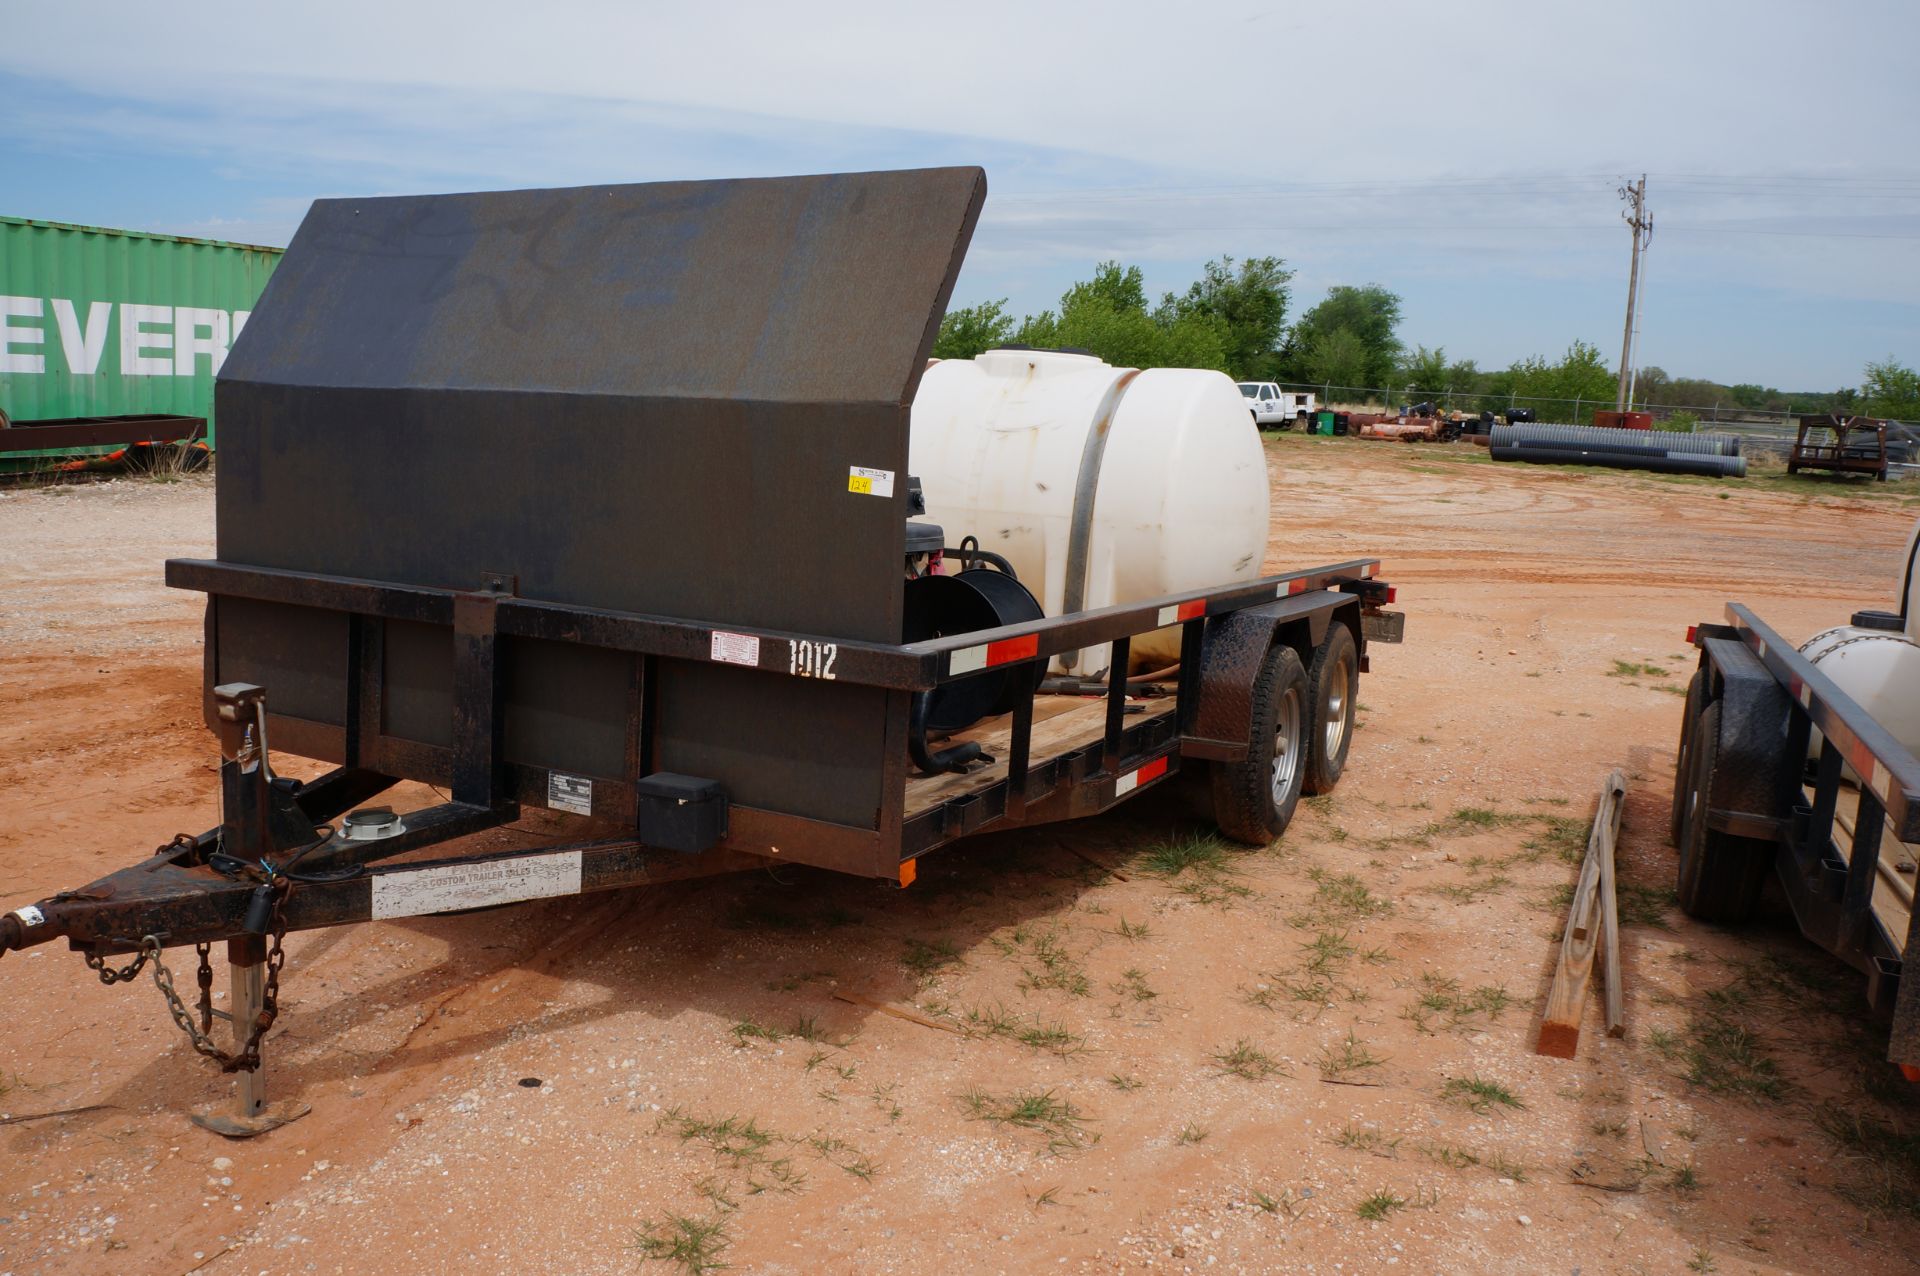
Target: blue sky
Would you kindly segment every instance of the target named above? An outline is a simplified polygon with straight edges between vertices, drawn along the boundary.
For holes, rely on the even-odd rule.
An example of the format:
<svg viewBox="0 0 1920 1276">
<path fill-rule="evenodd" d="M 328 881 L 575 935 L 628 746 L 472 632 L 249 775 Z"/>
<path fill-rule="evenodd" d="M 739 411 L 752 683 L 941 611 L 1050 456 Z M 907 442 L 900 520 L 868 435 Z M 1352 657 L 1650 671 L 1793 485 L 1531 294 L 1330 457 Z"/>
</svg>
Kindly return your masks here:
<svg viewBox="0 0 1920 1276">
<path fill-rule="evenodd" d="M 759 5 L 329 3 L 323 10 L 208 1 L 170 11 L 103 0 L 82 7 L 0 1 L 0 213 L 284 244 L 313 197 L 975 163 L 989 170 L 989 198 L 955 301 L 1008 297 L 1016 313 L 1041 309 L 1104 257 L 1141 264 L 1152 292 L 1183 287 L 1210 256 L 1278 254 L 1296 271 L 1296 311 L 1337 283 L 1382 282 L 1406 298 L 1402 337 L 1495 367 L 1585 338 L 1618 355 L 1628 246 L 1615 187 L 1645 170 L 1656 229 L 1648 260 L 1640 361 L 1675 373 L 1809 389 L 1856 383 L 1862 362 L 1889 354 L 1920 364 L 1920 163 L 1912 158 L 1920 88 L 1905 61 L 1920 34 L 1920 6 L 1871 0 L 1563 4 L 1498 0 L 1445 6 L 1399 0 L 1331 6 L 1192 0 L 1189 4 Z"/>
</svg>

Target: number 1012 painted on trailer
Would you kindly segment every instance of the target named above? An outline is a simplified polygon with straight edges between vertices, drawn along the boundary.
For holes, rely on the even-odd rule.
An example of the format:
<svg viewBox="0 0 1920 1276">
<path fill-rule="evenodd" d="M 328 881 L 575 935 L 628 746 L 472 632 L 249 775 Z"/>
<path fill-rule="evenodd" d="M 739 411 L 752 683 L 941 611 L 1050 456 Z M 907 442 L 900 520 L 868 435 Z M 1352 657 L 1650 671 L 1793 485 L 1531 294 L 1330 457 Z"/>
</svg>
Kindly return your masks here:
<svg viewBox="0 0 1920 1276">
<path fill-rule="evenodd" d="M 828 680 L 834 680 L 833 666 L 837 655 L 837 644 L 806 640 L 795 640 L 790 642 L 790 675 Z"/>
</svg>

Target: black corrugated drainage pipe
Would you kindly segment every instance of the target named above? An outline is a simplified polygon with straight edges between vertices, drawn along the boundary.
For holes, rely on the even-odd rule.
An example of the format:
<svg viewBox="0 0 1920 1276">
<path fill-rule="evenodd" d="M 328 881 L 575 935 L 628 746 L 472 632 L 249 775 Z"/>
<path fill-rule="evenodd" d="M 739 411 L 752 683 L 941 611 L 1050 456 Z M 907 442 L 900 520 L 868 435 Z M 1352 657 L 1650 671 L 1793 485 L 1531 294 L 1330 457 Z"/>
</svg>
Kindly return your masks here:
<svg viewBox="0 0 1920 1276">
<path fill-rule="evenodd" d="M 1656 472 L 1723 477 L 1744 477 L 1746 469 L 1745 457 L 1689 454 L 1669 455 L 1652 453 L 1604 452 L 1574 448 L 1559 448 L 1492 446 L 1489 453 L 1495 461 L 1519 461 L 1531 463 L 1591 465 Z"/>
</svg>

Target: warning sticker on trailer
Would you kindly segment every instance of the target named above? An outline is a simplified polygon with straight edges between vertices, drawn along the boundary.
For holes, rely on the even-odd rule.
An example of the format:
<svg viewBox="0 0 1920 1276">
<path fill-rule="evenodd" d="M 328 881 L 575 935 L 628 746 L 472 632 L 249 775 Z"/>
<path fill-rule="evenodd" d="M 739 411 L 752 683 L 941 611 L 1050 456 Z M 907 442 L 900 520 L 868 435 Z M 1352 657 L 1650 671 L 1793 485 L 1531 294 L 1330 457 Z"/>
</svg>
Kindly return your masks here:
<svg viewBox="0 0 1920 1276">
<path fill-rule="evenodd" d="M 710 656 L 711 661 L 755 667 L 759 664 L 759 640 L 757 636 L 718 631 L 711 631 Z"/>
<path fill-rule="evenodd" d="M 417 870 L 392 870 L 372 877 L 372 918 L 386 919 L 476 908 L 534 899 L 578 894 L 581 888 L 582 854 L 572 852 L 488 863 L 456 864 Z"/>
<path fill-rule="evenodd" d="M 584 816 L 591 816 L 593 784 L 588 778 L 554 772 L 549 774 L 547 805 L 551 809 Z"/>
<path fill-rule="evenodd" d="M 854 466 L 849 471 L 848 492 L 891 498 L 894 488 L 894 472 L 885 470 Z"/>
</svg>

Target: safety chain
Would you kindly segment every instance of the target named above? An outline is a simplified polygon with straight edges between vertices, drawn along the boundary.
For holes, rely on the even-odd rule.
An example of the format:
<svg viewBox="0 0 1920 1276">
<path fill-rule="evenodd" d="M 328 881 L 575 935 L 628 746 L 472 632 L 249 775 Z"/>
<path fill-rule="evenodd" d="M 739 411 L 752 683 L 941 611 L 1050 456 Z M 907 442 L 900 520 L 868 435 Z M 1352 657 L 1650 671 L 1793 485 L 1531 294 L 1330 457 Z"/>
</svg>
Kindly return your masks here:
<svg viewBox="0 0 1920 1276">
<path fill-rule="evenodd" d="M 283 943 L 286 925 L 282 906 L 291 888 L 291 879 L 276 877 L 272 883 L 274 888 L 270 935 L 271 943 L 266 958 L 267 971 L 261 1009 L 242 1048 L 235 1052 L 222 1051 L 210 1035 L 212 1022 L 210 944 L 198 944 L 199 1023 L 175 989 L 173 975 L 161 959 L 159 939 L 151 934 L 144 939 L 141 960 L 152 959 L 154 983 L 163 995 L 172 1018 L 199 1053 L 219 1063 L 223 1072 L 254 1071 L 260 1067 L 260 1043 L 277 1018 L 279 978 L 285 961 Z M 138 961 L 131 969 L 138 970 Z"/>
<path fill-rule="evenodd" d="M 109 966 L 102 957 L 90 952 L 83 954 L 86 965 L 97 972 L 102 985 L 111 986 L 121 982 L 129 982 L 135 978 L 153 953 L 158 953 L 157 941 L 150 935 L 146 942 L 156 945 L 150 952 L 144 944 L 133 960 L 125 966 L 117 968 Z"/>
</svg>

